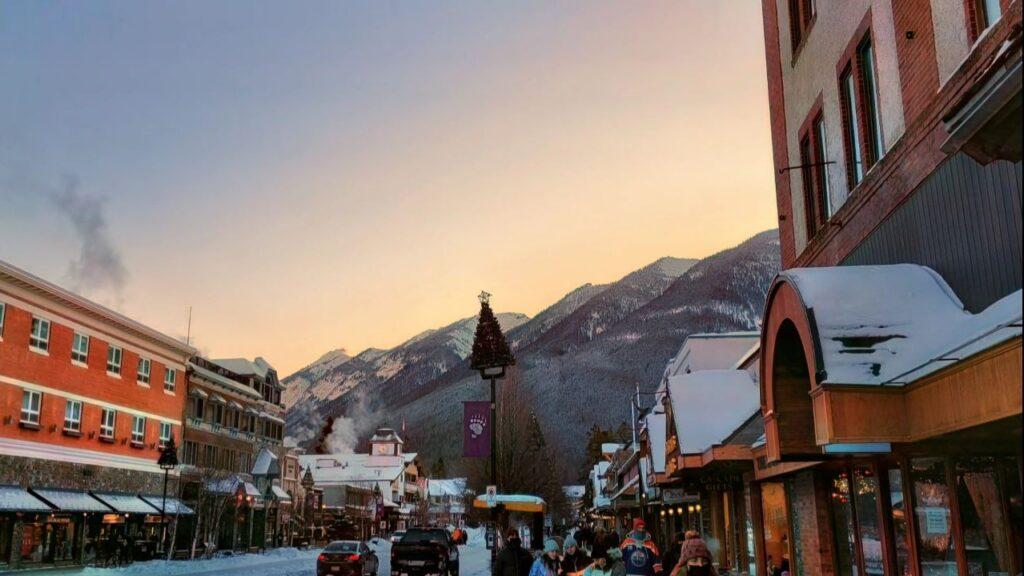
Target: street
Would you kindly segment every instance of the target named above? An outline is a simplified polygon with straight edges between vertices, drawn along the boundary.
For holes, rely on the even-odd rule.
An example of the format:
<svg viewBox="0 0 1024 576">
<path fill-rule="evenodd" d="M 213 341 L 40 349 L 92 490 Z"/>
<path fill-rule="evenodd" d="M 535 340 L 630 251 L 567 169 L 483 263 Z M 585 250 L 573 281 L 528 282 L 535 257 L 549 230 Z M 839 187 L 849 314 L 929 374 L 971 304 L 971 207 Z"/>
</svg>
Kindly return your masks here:
<svg viewBox="0 0 1024 576">
<path fill-rule="evenodd" d="M 93 567 L 50 570 L 43 572 L 49 576 L 75 575 L 80 576 L 187 576 L 210 575 L 293 576 L 315 576 L 315 561 L 319 550 L 300 550 L 288 548 L 268 551 L 264 554 L 254 554 L 194 561 L 161 561 L 141 562 L 122 568 L 101 568 Z M 485 546 L 482 530 L 470 529 L 468 544 L 460 547 L 461 563 L 459 576 L 484 576 L 489 574 L 489 553 Z M 377 576 L 390 576 L 390 542 L 385 539 L 369 543 L 379 556 L 380 564 Z"/>
</svg>

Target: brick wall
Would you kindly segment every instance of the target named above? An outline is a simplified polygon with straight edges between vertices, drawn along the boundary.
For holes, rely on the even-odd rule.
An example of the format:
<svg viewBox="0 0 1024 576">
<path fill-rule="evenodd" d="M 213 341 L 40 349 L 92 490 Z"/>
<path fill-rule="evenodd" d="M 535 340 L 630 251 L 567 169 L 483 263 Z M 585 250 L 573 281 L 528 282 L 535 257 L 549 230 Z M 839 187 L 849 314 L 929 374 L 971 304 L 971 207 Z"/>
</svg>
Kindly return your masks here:
<svg viewBox="0 0 1024 576">
<path fill-rule="evenodd" d="M 770 114 L 773 149 L 773 164 L 776 168 L 775 176 L 782 268 L 789 268 L 796 257 L 796 247 L 794 234 L 790 180 L 789 174 L 779 174 L 778 168 L 787 166 L 789 155 L 787 143 L 787 134 L 785 104 L 782 70 L 782 59 L 780 49 L 777 6 L 775 0 L 763 0 L 762 4 Z"/>
<path fill-rule="evenodd" d="M 905 122 L 909 126 L 918 118 L 938 89 L 939 85 L 935 38 L 930 0 L 905 0 L 893 3 L 894 22 L 896 34 L 896 42 L 903 99 Z"/>
<path fill-rule="evenodd" d="M 827 493 L 816 471 L 812 469 L 796 473 L 793 478 L 789 504 L 792 522 L 799 525 L 799 538 L 794 543 L 794 547 L 800 547 L 800 554 L 803 575 L 832 576 L 836 573 L 833 564 L 833 534 L 828 506 Z"/>
</svg>

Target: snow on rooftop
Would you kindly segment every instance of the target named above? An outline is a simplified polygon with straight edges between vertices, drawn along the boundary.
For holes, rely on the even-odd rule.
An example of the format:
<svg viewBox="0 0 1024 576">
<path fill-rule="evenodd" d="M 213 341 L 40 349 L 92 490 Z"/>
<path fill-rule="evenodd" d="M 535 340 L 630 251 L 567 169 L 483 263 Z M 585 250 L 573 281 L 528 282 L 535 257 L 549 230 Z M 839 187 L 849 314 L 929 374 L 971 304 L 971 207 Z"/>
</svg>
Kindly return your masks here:
<svg viewBox="0 0 1024 576">
<path fill-rule="evenodd" d="M 666 415 L 662 412 L 656 412 L 647 415 L 645 418 L 653 470 L 657 473 L 661 473 L 665 472 L 666 436 Z"/>
<path fill-rule="evenodd" d="M 52 510 L 48 505 L 31 494 L 26 490 L 18 486 L 10 486 L 0 485 L 0 511 L 9 512 L 43 512 L 50 513 Z"/>
<path fill-rule="evenodd" d="M 977 314 L 967 311 L 957 296 L 941 276 L 929 268 L 910 264 L 878 266 L 849 266 L 791 269 L 780 274 L 780 278 L 793 283 L 806 309 L 813 310 L 826 377 L 822 382 L 835 384 L 898 385 L 906 384 L 992 346 L 1021 335 L 1022 295 L 1020 290 L 1008 295 Z"/>
<path fill-rule="evenodd" d="M 405 465 L 402 457 L 379 457 L 366 454 L 332 454 L 330 455 L 299 455 L 299 463 L 302 468 L 310 467 L 315 482 L 319 485 L 324 485 L 354 483 L 363 483 L 375 481 L 382 482 L 391 482 L 398 478 L 404 471 Z"/>
<path fill-rule="evenodd" d="M 743 370 L 704 370 L 674 376 L 669 379 L 670 396 L 672 401 L 673 415 L 681 453 L 700 453 L 723 441 L 760 409 L 760 390 L 748 372 Z"/>
<path fill-rule="evenodd" d="M 461 497 L 466 491 L 467 487 L 467 482 L 465 478 L 453 478 L 449 479 L 428 479 L 428 490 L 430 496 L 457 496 Z"/>
<path fill-rule="evenodd" d="M 602 454 L 613 454 L 621 448 L 624 444 L 616 443 L 603 443 L 601 446 Z"/>
</svg>

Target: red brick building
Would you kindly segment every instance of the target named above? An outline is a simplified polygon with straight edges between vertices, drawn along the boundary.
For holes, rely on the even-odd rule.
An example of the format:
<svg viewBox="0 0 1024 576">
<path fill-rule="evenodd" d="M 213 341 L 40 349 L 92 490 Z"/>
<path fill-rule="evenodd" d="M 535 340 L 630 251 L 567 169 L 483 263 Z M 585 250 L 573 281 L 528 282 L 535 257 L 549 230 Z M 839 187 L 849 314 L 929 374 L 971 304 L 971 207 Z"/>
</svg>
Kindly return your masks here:
<svg viewBox="0 0 1024 576">
<path fill-rule="evenodd" d="M 163 474 L 156 464 L 160 449 L 172 436 L 180 446 L 185 393 L 185 362 L 195 351 L 185 344 L 10 265 L 0 262 L 0 482 L 8 496 L 0 500 L 0 567 L 81 561 L 99 550 L 102 543 L 115 534 L 129 532 L 142 540 L 155 538 L 159 509 L 140 497 L 161 495 Z"/>
<path fill-rule="evenodd" d="M 783 271 L 769 290 L 760 345 L 760 389 L 765 438 L 755 449 L 750 499 L 759 568 L 787 563 L 795 575 L 1016 574 L 1022 570 L 1021 427 L 1021 0 L 817 0 L 762 0 Z"/>
</svg>

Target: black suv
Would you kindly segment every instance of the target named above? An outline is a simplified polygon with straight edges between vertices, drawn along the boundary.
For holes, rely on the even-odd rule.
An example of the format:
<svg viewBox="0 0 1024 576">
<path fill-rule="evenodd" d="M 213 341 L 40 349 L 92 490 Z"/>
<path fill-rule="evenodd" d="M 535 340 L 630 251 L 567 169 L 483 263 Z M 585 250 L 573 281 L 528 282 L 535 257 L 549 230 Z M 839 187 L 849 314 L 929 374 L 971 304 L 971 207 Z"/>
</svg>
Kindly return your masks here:
<svg viewBox="0 0 1024 576">
<path fill-rule="evenodd" d="M 451 538 L 447 530 L 443 528 L 410 528 L 400 540 L 392 546 L 391 557 L 391 576 L 418 576 L 428 574 L 439 574 L 443 576 L 459 576 L 459 552 L 455 542 Z"/>
</svg>

